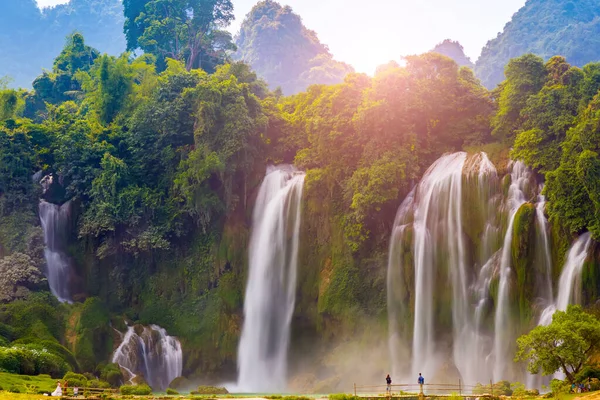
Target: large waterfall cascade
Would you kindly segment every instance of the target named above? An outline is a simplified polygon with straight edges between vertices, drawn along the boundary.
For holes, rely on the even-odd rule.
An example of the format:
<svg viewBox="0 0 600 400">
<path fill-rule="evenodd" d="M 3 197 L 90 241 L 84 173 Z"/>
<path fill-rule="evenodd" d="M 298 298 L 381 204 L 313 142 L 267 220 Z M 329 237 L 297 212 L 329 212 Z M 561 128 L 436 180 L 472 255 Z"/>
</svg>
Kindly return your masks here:
<svg viewBox="0 0 600 400">
<path fill-rule="evenodd" d="M 39 204 L 39 215 L 44 234 L 45 247 L 44 253 L 46 264 L 46 275 L 51 292 L 62 302 L 66 302 L 70 301 L 69 281 L 70 275 L 70 271 L 69 260 L 65 252 L 66 242 L 68 233 L 70 213 L 70 202 L 60 205 L 54 204 L 41 200 Z"/>
<path fill-rule="evenodd" d="M 494 338 L 494 358 L 493 377 L 494 381 L 499 381 L 507 377 L 507 369 L 509 364 L 512 359 L 511 344 L 515 338 L 510 334 L 508 310 L 509 304 L 509 283 L 511 272 L 511 246 L 514 220 L 518 210 L 526 201 L 525 190 L 530 178 L 530 174 L 525 165 L 521 162 L 512 163 L 511 182 L 508 193 L 508 199 L 509 221 L 504 240 L 500 265 L 500 275 L 498 295 L 495 315 Z"/>
<path fill-rule="evenodd" d="M 154 390 L 165 390 L 174 379 L 182 375 L 183 362 L 182 349 L 180 342 L 174 337 L 168 335 L 166 330 L 156 325 L 148 326 L 129 326 L 119 346 L 112 355 L 112 362 L 118 364 L 126 372 L 128 383 L 134 383 L 136 377 L 141 376 Z"/>
<path fill-rule="evenodd" d="M 287 378 L 287 355 L 289 344 L 291 320 L 295 304 L 297 265 L 301 216 L 301 201 L 305 174 L 285 165 L 276 167 L 269 167 L 258 194 L 254 211 L 249 253 L 249 272 L 244 305 L 244 323 L 238 353 L 238 388 L 243 391 L 252 392 L 279 392 L 285 390 Z"/>
<path fill-rule="evenodd" d="M 523 328 L 515 325 L 511 302 L 516 274 L 512 261 L 513 227 L 520 208 L 526 203 L 535 204 L 535 231 L 533 247 L 535 251 L 535 311 L 554 306 L 565 296 L 572 299 L 575 294 L 582 263 L 590 240 L 588 234 L 582 236 L 571 249 L 562 274 L 556 302 L 553 297 L 552 272 L 548 222 L 544 214 L 545 199 L 541 194 L 543 188 L 535 182 L 535 175 L 521 162 L 510 162 L 507 176 L 501 179 L 485 153 L 470 155 L 459 152 L 442 156 L 426 172 L 421 181 L 406 198 L 398 210 L 391 237 L 388 264 L 388 297 L 389 343 L 392 356 L 392 370 L 397 379 L 409 379 L 420 371 L 431 379 L 454 369 L 464 383 L 471 384 L 508 379 L 528 380 L 526 371 L 512 362 L 516 337 Z M 448 366 L 447 360 L 452 360 L 453 366 Z M 452 315 L 448 321 L 445 315 Z"/>
</svg>

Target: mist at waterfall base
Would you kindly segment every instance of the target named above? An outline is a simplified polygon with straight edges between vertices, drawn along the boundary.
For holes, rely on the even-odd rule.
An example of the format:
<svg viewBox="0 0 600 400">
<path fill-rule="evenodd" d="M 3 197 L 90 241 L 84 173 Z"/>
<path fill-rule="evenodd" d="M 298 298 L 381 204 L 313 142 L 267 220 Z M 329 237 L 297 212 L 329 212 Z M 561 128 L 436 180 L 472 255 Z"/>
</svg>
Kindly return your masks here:
<svg viewBox="0 0 600 400">
<path fill-rule="evenodd" d="M 253 222 L 249 250 L 249 272 L 244 305 L 244 323 L 238 351 L 238 368 L 239 372 L 237 390 L 249 392 L 279 392 L 287 390 L 287 361 L 290 336 L 290 327 L 295 304 L 299 237 L 301 218 L 301 201 L 305 174 L 288 165 L 269 167 L 259 190 L 253 214 Z"/>
<path fill-rule="evenodd" d="M 46 265 L 45 274 L 52 294 L 61 302 L 69 302 L 71 298 L 69 289 L 70 271 L 69 259 L 66 253 L 66 243 L 69 226 L 70 211 L 71 203 L 67 202 L 62 205 L 54 204 L 41 200 L 39 204 L 39 213 L 41 225 L 43 229 L 45 245 L 44 254 Z"/>
<path fill-rule="evenodd" d="M 465 385 L 505 380 L 535 383 L 523 365 L 513 362 L 516 338 L 532 327 L 539 318 L 550 318 L 554 310 L 562 309 L 578 298 L 581 269 L 591 242 L 589 234 L 582 235 L 573 245 L 568 253 L 558 287 L 557 300 L 553 299 L 549 230 L 544 212 L 545 200 L 534 175 L 521 161 L 508 164 L 508 175 L 501 180 L 495 167 L 484 152 L 469 156 L 463 152 L 443 155 L 426 172 L 421 181 L 406 198 L 398 210 L 390 241 L 387 282 L 388 288 L 389 345 L 393 379 L 412 382 L 420 371 L 432 382 L 461 380 Z M 514 314 L 520 312 L 514 302 L 516 273 L 511 248 L 516 217 L 521 207 L 534 208 L 535 228 L 533 285 L 535 301 L 531 306 L 536 320 L 523 324 Z"/>
<path fill-rule="evenodd" d="M 174 379 L 182 375 L 183 363 L 182 347 L 177 339 L 168 335 L 164 329 L 156 325 L 148 326 L 129 326 L 127 332 L 123 335 L 121 343 L 113 354 L 111 362 L 116 363 L 124 370 L 127 383 L 133 384 L 137 382 L 136 378 L 141 378 L 155 390 L 164 391 Z"/>
</svg>

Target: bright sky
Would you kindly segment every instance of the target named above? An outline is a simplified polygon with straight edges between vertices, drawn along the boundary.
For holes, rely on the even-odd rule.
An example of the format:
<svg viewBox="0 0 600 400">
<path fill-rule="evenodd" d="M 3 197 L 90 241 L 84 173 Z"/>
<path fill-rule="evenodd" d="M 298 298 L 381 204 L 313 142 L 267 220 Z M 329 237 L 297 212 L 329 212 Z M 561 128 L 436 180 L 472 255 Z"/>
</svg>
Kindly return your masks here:
<svg viewBox="0 0 600 400">
<path fill-rule="evenodd" d="M 525 0 L 371 0 L 367 2 L 363 0 L 279 0 L 283 4 L 288 4 L 302 17 L 305 25 L 318 33 L 321 42 L 327 44 L 335 58 L 353 65 L 357 71 L 373 73 L 376 67 L 391 60 L 398 60 L 401 56 L 426 52 L 445 39 L 457 40 L 463 45 L 468 56 L 475 62 L 486 42 L 497 35 L 515 12 L 525 4 Z M 236 16 L 232 29 L 237 31 L 245 15 L 258 0 L 233 0 Z M 65 0 L 37 0 L 41 7 L 67 2 Z"/>
</svg>

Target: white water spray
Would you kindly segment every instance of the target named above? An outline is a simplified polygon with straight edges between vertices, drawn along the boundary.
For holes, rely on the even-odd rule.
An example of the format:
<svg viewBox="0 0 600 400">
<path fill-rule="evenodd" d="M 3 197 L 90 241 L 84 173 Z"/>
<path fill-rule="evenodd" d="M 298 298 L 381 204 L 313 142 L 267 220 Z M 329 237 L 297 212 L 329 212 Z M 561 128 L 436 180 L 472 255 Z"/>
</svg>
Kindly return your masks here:
<svg viewBox="0 0 600 400">
<path fill-rule="evenodd" d="M 45 246 L 44 253 L 46 264 L 46 276 L 52 293 L 61 302 L 70 302 L 69 282 L 70 270 L 68 257 L 65 253 L 66 241 L 70 212 L 70 201 L 61 206 L 41 200 L 39 204 L 39 215 L 44 234 Z"/>
<path fill-rule="evenodd" d="M 156 325 L 151 325 L 147 327 L 137 327 L 138 333 L 135 327 L 129 326 L 122 342 L 113 354 L 112 362 L 117 364 L 129 374 L 128 382 L 133 383 L 137 375 L 142 375 L 147 383 L 155 390 L 165 390 L 171 382 L 182 374 L 183 360 L 181 344 L 177 339 L 167 334 L 166 330 Z"/>
<path fill-rule="evenodd" d="M 287 378 L 287 355 L 289 343 L 291 321 L 295 303 L 297 264 L 301 215 L 301 200 L 305 175 L 290 166 L 269 167 L 259 191 L 254 211 L 252 231 L 249 252 L 249 274 L 244 303 L 244 314 L 245 318 L 238 352 L 238 386 L 240 390 L 250 392 L 280 392 L 285 390 Z"/>
</svg>

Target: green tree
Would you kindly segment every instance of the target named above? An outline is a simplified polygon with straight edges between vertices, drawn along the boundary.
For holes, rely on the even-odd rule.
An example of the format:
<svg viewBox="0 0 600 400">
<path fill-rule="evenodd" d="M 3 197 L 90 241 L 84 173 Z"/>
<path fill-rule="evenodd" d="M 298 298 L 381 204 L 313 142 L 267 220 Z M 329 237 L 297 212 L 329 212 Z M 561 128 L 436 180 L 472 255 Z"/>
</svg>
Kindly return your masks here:
<svg viewBox="0 0 600 400">
<path fill-rule="evenodd" d="M 210 72 L 214 71 L 217 65 L 223 63 L 227 58 L 227 52 L 235 49 L 231 35 L 222 29 L 227 27 L 234 18 L 232 1 L 228 0 L 151 0 L 149 1 L 128 1 L 124 2 L 126 19 L 125 26 L 129 49 L 140 48 L 146 52 L 156 55 L 163 65 L 166 58 L 170 58 L 184 62 L 188 71 L 193 68 L 200 68 Z"/>
<path fill-rule="evenodd" d="M 538 93 L 544 85 L 546 73 L 543 59 L 532 54 L 528 54 L 511 60 L 505 68 L 506 80 L 498 87 L 498 110 L 492 119 L 492 133 L 498 140 L 512 140 L 523 122 L 523 117 L 521 113 L 527 104 L 528 96 Z"/>
<path fill-rule="evenodd" d="M 541 372 L 545 375 L 550 375 L 560 370 L 564 373 L 570 382 L 574 382 L 576 374 L 590 361 L 590 356 L 600 349 L 600 321 L 592 315 L 585 312 L 581 306 L 571 305 L 564 311 L 556 311 L 551 322 L 548 326 L 538 326 L 529 333 L 520 337 L 517 341 L 518 350 L 514 361 L 528 361 L 528 371 L 535 374 Z"/>
</svg>

